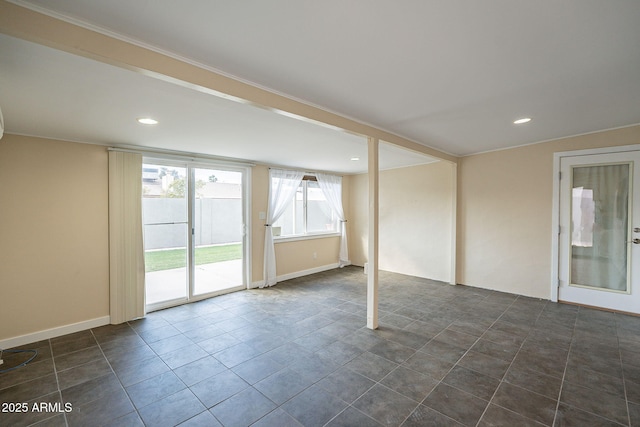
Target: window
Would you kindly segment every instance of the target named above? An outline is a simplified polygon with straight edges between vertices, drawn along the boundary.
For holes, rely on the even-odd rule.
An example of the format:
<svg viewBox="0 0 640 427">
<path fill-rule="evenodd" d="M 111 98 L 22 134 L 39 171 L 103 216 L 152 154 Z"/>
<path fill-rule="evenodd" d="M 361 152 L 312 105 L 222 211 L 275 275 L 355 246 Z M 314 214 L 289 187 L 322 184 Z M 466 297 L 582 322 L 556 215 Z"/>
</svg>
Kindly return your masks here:
<svg viewBox="0 0 640 427">
<path fill-rule="evenodd" d="M 274 235 L 283 237 L 333 233 L 339 232 L 338 224 L 338 220 L 324 194 L 316 181 L 315 177 L 309 176 L 305 176 L 297 190 L 295 195 L 285 212 L 274 224 Z"/>
</svg>

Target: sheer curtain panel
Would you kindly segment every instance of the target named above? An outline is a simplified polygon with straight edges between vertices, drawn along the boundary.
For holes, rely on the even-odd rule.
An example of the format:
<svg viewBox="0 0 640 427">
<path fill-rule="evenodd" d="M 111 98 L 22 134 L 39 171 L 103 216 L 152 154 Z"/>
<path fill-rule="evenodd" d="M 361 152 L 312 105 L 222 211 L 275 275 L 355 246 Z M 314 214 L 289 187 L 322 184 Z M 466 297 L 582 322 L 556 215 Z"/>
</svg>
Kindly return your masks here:
<svg viewBox="0 0 640 427">
<path fill-rule="evenodd" d="M 137 153 L 109 151 L 109 228 L 110 260 L 110 320 L 113 325 L 145 316 L 145 303 L 144 280 L 145 276 L 142 222 L 142 155 Z"/>
<path fill-rule="evenodd" d="M 277 283 L 276 276 L 276 266 L 274 241 L 272 231 L 272 224 L 279 219 L 292 201 L 295 194 L 304 176 L 304 172 L 275 169 L 270 169 L 269 174 L 270 177 L 267 219 L 265 226 L 264 269 L 264 283 L 261 287 L 273 286 Z"/>
<path fill-rule="evenodd" d="M 346 220 L 342 203 L 342 178 L 338 176 L 320 173 L 316 173 L 316 178 L 319 186 L 332 209 L 339 219 L 341 224 L 341 234 L 339 258 L 339 266 L 343 267 L 350 264 L 348 253 L 346 226 Z"/>
</svg>

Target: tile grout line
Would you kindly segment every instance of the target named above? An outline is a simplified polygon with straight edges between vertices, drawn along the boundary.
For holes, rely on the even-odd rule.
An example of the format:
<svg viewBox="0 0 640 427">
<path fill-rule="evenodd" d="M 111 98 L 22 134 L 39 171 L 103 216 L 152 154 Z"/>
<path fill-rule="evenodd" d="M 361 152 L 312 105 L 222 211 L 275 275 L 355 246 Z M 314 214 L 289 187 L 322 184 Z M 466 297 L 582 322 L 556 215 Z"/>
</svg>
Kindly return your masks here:
<svg viewBox="0 0 640 427">
<path fill-rule="evenodd" d="M 491 404 L 493 404 L 502 408 L 500 405 L 496 405 L 493 401 L 498 390 L 504 381 L 506 376 L 523 347 L 533 328 L 530 328 L 519 347 L 518 350 L 512 359 L 501 379 L 498 386 L 488 401 L 488 403 L 478 421 L 475 426 L 479 426 L 480 422 L 485 415 L 487 411 Z M 521 296 L 517 296 L 511 304 L 504 311 L 492 324 L 483 334 L 484 335 L 495 323 L 499 321 L 502 317 L 516 302 Z M 547 301 L 539 312 L 534 323 L 537 323 L 548 302 Z M 503 408 L 515 413 L 517 412 L 511 410 L 507 408 Z M 525 418 L 530 419 L 524 415 L 517 413 Z"/>
</svg>

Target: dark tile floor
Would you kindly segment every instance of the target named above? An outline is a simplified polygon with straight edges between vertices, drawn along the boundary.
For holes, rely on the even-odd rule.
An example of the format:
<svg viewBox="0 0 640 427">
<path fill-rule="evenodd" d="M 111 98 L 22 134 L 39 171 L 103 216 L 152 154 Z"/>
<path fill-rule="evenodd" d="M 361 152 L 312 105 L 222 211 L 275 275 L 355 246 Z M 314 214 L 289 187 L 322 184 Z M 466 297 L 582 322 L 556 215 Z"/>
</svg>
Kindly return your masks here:
<svg viewBox="0 0 640 427">
<path fill-rule="evenodd" d="M 380 329 L 374 332 L 365 328 L 366 277 L 359 268 L 351 267 L 280 283 L 275 288 L 240 292 L 149 314 L 146 319 L 115 326 L 106 326 L 24 346 L 39 350 L 38 358 L 23 368 L 0 375 L 0 402 L 50 403 L 71 404 L 72 412 L 0 413 L 0 425 L 93 426 L 173 426 L 393 426 L 599 426 L 640 425 L 640 318 L 598 311 L 463 286 L 451 286 L 413 277 L 380 272 Z M 5 353 L 5 366 L 15 362 L 10 355 Z"/>
</svg>

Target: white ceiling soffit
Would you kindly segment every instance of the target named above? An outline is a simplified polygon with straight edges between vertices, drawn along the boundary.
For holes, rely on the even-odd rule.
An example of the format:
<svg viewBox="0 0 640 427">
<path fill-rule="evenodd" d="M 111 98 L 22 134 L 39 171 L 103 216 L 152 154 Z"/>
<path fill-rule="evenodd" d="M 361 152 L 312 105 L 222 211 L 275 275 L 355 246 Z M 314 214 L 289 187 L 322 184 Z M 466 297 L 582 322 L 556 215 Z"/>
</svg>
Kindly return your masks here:
<svg viewBox="0 0 640 427">
<path fill-rule="evenodd" d="M 338 131 L 189 89 L 147 76 L 8 36 L 0 35 L 0 102 L 5 116 L 6 132 L 82 142 L 119 145 L 131 145 L 248 160 L 267 164 L 344 173 L 361 173 L 367 170 L 367 145 L 364 137 Z M 383 148 L 380 157 L 381 168 L 392 168 L 427 163 L 434 159 L 409 151 Z M 148 115 L 160 121 L 157 126 L 142 126 L 135 120 Z M 351 157 L 360 157 L 361 161 L 352 161 Z"/>
<path fill-rule="evenodd" d="M 81 22 L 206 65 L 227 73 L 455 155 L 464 155 L 640 123 L 640 0 L 564 0 L 420 1 L 350 0 L 309 1 L 291 0 L 252 1 L 192 0 L 184 3 L 171 0 L 138 1 L 31 0 L 27 3 Z M 523 116 L 534 118 L 528 125 L 514 126 L 512 121 Z"/>
</svg>

